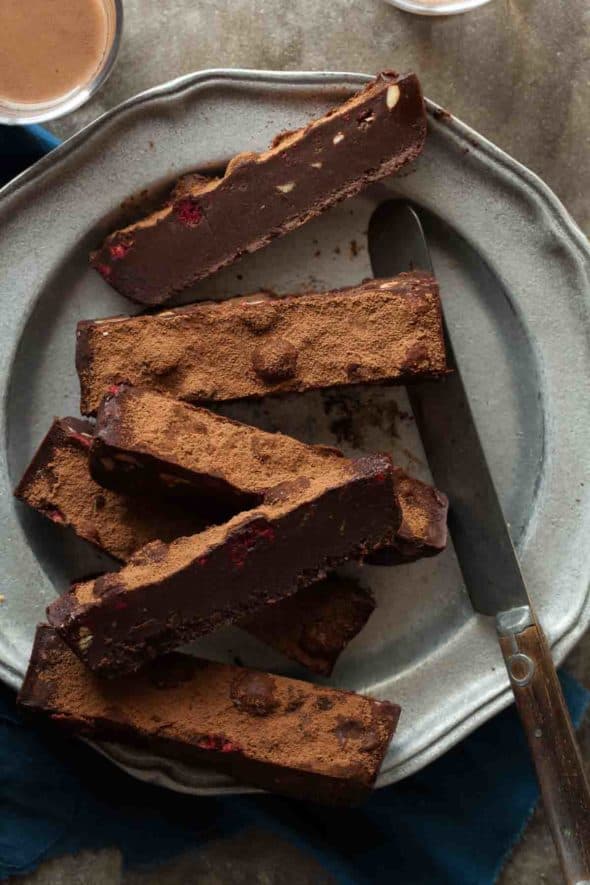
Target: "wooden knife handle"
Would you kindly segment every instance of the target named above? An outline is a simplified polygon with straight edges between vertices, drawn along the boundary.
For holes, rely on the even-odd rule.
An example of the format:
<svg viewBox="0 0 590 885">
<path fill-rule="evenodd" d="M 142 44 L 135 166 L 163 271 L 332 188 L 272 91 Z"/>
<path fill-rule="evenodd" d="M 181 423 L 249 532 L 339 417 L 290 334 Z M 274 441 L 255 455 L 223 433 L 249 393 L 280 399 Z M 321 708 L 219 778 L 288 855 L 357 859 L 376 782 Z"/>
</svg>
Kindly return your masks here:
<svg viewBox="0 0 590 885">
<path fill-rule="evenodd" d="M 538 625 L 534 624 L 518 632 L 507 635 L 500 635 L 499 639 L 519 712 L 534 763 L 544 806 L 565 879 L 568 885 L 590 884 L 590 789 L 574 731 L 546 638 Z"/>
</svg>

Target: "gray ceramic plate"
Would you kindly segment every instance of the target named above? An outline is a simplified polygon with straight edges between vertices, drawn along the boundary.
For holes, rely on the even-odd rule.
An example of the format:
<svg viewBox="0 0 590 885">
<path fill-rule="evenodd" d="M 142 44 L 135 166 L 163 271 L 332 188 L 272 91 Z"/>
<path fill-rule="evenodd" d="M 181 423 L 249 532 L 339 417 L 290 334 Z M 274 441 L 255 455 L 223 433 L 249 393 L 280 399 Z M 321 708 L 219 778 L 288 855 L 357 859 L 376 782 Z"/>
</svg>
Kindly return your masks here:
<svg viewBox="0 0 590 885">
<path fill-rule="evenodd" d="M 430 136 L 425 154 L 414 168 L 347 203 L 198 287 L 198 296 L 220 297 L 264 286 L 284 291 L 352 283 L 369 274 L 365 237 L 368 217 L 378 200 L 400 194 L 421 206 L 470 396 L 534 600 L 559 660 L 589 625 L 590 519 L 590 395 L 589 250 L 584 238 L 551 192 L 533 175 L 467 127 L 430 105 Z M 190 76 L 132 99 L 91 125 L 4 189 L 0 203 L 0 260 L 2 365 L 1 570 L 5 600 L 0 612 L 0 676 L 14 687 L 21 683 L 37 621 L 43 620 L 45 605 L 75 577 L 101 568 L 100 557 L 13 501 L 10 493 L 53 416 L 77 413 L 78 387 L 74 369 L 74 331 L 76 320 L 128 311 L 130 306 L 87 267 L 87 253 L 118 220 L 129 217 L 129 194 L 160 193 L 181 172 L 222 166 L 236 151 L 264 149 L 277 131 L 293 128 L 354 91 L 367 79 L 361 75 L 212 71 Z M 399 779 L 427 764 L 511 701 L 492 622 L 472 614 L 451 548 L 440 557 L 401 568 L 358 568 L 361 579 L 377 591 L 379 610 L 339 662 L 332 683 L 401 702 L 403 709 L 399 732 L 382 768 L 380 785 Z M 398 463 L 427 479 L 428 473 L 402 389 L 374 388 L 339 394 L 315 394 L 232 409 L 238 417 L 318 442 L 336 442 L 348 450 L 390 449 Z M 237 789 L 230 780 L 213 773 L 111 746 L 102 749 L 137 775 L 179 789 L 198 793 Z M 299 671 L 236 629 L 223 631 L 197 645 L 201 653 L 289 673 Z"/>
</svg>

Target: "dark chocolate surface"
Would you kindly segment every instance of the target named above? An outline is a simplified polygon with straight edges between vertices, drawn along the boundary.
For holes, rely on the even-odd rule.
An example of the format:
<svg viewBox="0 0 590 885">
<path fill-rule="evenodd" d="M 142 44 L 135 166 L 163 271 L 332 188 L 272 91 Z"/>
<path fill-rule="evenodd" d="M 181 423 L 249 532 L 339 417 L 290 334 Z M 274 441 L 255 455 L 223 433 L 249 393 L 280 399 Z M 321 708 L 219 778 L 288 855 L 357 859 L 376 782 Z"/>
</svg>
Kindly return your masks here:
<svg viewBox="0 0 590 885">
<path fill-rule="evenodd" d="M 256 637 L 316 673 L 326 676 L 330 675 L 339 656 L 364 626 L 375 609 L 375 601 L 371 592 L 353 580 L 337 575 L 331 575 L 324 580 L 304 589 L 281 601 L 258 610 L 254 616 L 238 624 Z"/>
<path fill-rule="evenodd" d="M 181 538 L 169 545 L 154 542 L 137 553 L 121 571 L 77 586 L 49 606 L 47 618 L 91 669 L 112 676 L 137 669 L 146 660 L 226 624 L 242 619 L 270 601 L 277 601 L 322 578 L 330 570 L 350 558 L 362 557 L 384 543 L 391 542 L 400 519 L 392 510 L 393 478 L 389 460 L 378 455 L 352 461 L 353 467 L 346 461 L 320 480 L 299 480 L 279 489 L 272 500 L 269 494 L 264 506 L 190 538 Z"/>
<path fill-rule="evenodd" d="M 168 205 L 139 223 L 112 234 L 91 258 L 92 264 L 115 289 L 135 301 L 151 305 L 163 303 L 188 286 L 228 264 L 246 252 L 253 252 L 317 215 L 341 199 L 352 196 L 371 182 L 394 173 L 421 153 L 426 133 L 426 115 L 419 81 L 414 74 L 400 75 L 386 70 L 352 99 L 299 131 L 278 136 L 270 150 L 261 154 L 242 154 L 232 159 L 222 179 L 205 180 L 197 176 L 177 189 Z"/>
</svg>

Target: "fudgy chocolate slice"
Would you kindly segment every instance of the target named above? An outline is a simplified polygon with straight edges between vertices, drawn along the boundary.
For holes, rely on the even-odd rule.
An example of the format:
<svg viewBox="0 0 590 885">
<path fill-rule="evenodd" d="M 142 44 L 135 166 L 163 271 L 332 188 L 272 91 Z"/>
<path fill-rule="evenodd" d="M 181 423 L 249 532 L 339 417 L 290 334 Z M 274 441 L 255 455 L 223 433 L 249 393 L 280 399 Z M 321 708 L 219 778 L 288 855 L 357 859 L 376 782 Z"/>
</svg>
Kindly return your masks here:
<svg viewBox="0 0 590 885">
<path fill-rule="evenodd" d="M 135 670 L 152 657 L 228 623 L 241 620 L 265 604 L 286 597 L 325 576 L 326 572 L 351 558 L 360 558 L 392 540 L 400 520 L 391 505 L 394 494 L 391 464 L 385 456 L 372 456 L 351 461 L 337 459 L 323 475 L 312 479 L 300 478 L 267 494 L 264 505 L 196 535 L 175 540 L 169 545 L 156 541 L 139 550 L 121 571 L 78 584 L 48 607 L 49 620 L 90 668 L 110 676 Z"/>
<path fill-rule="evenodd" d="M 339 575 L 333 575 L 275 604 L 271 604 L 257 610 L 254 616 L 243 621 L 239 625 L 257 638 L 316 673 L 330 675 L 339 656 L 366 623 L 375 609 L 375 601 L 371 592 L 354 581 Z"/>
<path fill-rule="evenodd" d="M 17 497 L 56 523 L 72 529 L 77 535 L 118 559 L 125 561 L 137 550 L 155 539 L 167 542 L 184 535 L 191 535 L 203 530 L 212 520 L 189 502 L 168 499 L 164 501 L 154 495 L 125 496 L 100 486 L 92 480 L 89 472 L 88 455 L 94 432 L 94 426 L 89 422 L 71 418 L 55 419 L 14 492 Z"/>
<path fill-rule="evenodd" d="M 26 710 L 47 715 L 60 726 L 85 737 L 117 741 L 188 762 L 206 763 L 247 783 L 275 792 L 332 804 L 357 803 L 370 792 L 398 722 L 399 706 L 348 692 L 173 653 L 152 663 L 143 672 L 114 681 L 100 680 L 87 669 L 49 626 L 39 626 L 27 673 L 18 701 Z"/>
<path fill-rule="evenodd" d="M 121 385 L 106 395 L 98 411 L 95 436 L 90 449 L 90 468 L 92 475 L 102 486 L 130 494 L 145 492 L 166 493 L 173 498 L 189 495 L 212 501 L 222 500 L 237 510 L 249 509 L 263 503 L 266 494 L 274 487 L 302 476 L 310 479 L 324 474 L 335 461 L 342 462 L 342 453 L 332 448 L 305 444 L 281 433 L 270 433 L 147 389 Z"/>
<path fill-rule="evenodd" d="M 177 537 L 196 533 L 205 527 L 204 517 L 194 510 L 190 501 L 159 500 L 152 497 L 130 497 L 99 487 L 89 474 L 88 451 L 94 430 L 93 425 L 75 418 L 55 419 L 14 494 L 23 501 L 58 524 L 72 529 L 77 535 L 118 559 L 125 561 L 142 546 L 157 539 L 170 541 Z M 262 610 L 238 625 L 286 656 L 315 672 L 328 675 L 342 651 L 366 623 L 375 606 L 371 592 L 347 579 L 331 576 L 301 591 L 302 602 L 295 605 L 287 598 L 269 606 L 269 616 Z"/>
<path fill-rule="evenodd" d="M 278 483 L 291 481 L 300 476 L 312 477 L 321 474 L 329 463 L 342 460 L 343 454 L 335 448 L 307 445 L 280 433 L 269 433 L 145 389 L 121 386 L 105 397 L 97 415 L 96 435 L 91 448 L 90 462 L 93 475 L 104 486 L 134 494 L 149 488 L 159 494 L 167 491 L 173 498 L 191 491 L 203 497 L 214 493 L 235 506 L 247 499 L 255 504 L 262 502 L 267 491 Z M 402 469 L 394 468 L 396 497 L 402 512 L 402 523 L 391 546 L 372 555 L 368 560 L 376 564 L 393 564 L 440 552 L 446 545 L 446 520 L 448 504 L 446 497 L 435 489 L 410 477 Z"/>
<path fill-rule="evenodd" d="M 406 563 L 425 557 L 437 555 L 446 548 L 448 536 L 447 526 L 448 504 L 447 496 L 432 486 L 410 476 L 400 468 L 393 467 L 394 483 L 403 520 L 397 531 L 393 544 L 376 551 L 366 558 L 366 562 L 377 565 L 393 565 Z"/>
<path fill-rule="evenodd" d="M 426 135 L 426 115 L 419 82 L 415 74 L 399 75 L 387 70 L 345 103 L 299 130 L 278 136 L 268 152 L 241 154 L 233 158 L 222 178 L 208 179 L 195 175 L 174 192 L 169 203 L 148 217 L 109 236 L 101 248 L 91 256 L 91 263 L 116 290 L 139 303 L 162 304 L 176 293 L 237 259 L 240 255 L 258 250 L 276 237 L 293 230 L 342 199 L 354 195 L 371 182 L 394 173 L 421 153 Z"/>
<path fill-rule="evenodd" d="M 362 383 L 405 382 L 439 377 L 447 372 L 438 284 L 430 274 L 412 271 L 389 280 L 371 280 L 357 286 L 334 291 L 274 297 L 267 293 L 217 302 L 205 302 L 153 315 L 86 321 L 78 323 L 76 361 L 81 387 L 81 411 L 93 415 L 110 386 L 122 383 L 144 386 L 189 402 L 232 400 Z"/>
</svg>

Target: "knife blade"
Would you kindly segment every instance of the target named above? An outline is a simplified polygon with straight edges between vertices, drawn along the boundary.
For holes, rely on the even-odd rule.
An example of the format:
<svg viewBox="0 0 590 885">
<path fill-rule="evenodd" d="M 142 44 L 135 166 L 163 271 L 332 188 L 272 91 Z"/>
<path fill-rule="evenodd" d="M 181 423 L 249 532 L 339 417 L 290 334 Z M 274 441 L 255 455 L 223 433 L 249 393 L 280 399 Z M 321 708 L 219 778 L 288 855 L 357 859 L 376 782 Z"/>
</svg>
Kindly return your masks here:
<svg viewBox="0 0 590 885">
<path fill-rule="evenodd" d="M 473 607 L 482 614 L 493 615 L 530 604 L 525 584 L 473 416 L 460 371 L 457 365 L 451 335 L 445 323 L 445 337 L 448 363 L 452 373 L 437 383 L 408 385 L 407 392 L 435 485 L 445 491 L 449 498 L 449 529 Z M 391 201 L 381 204 L 371 218 L 369 229 L 369 253 L 375 277 L 388 277 L 412 269 L 433 273 L 432 262 L 419 218 L 411 206 Z"/>
<path fill-rule="evenodd" d="M 408 385 L 407 392 L 434 482 L 449 497 L 449 530 L 472 605 L 479 614 L 495 616 L 499 642 L 537 775 L 549 823 L 567 885 L 590 885 L 590 790 L 576 738 L 545 635 L 536 619 L 471 409 L 452 342 L 452 333 L 445 324 L 445 338 L 450 374 L 440 381 Z M 408 270 L 433 271 L 428 246 L 417 212 L 405 202 L 392 199 L 378 206 L 370 220 L 368 231 L 369 256 L 375 277 L 391 277 Z"/>
</svg>

